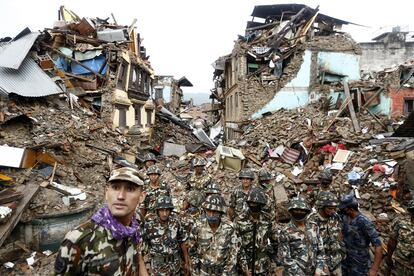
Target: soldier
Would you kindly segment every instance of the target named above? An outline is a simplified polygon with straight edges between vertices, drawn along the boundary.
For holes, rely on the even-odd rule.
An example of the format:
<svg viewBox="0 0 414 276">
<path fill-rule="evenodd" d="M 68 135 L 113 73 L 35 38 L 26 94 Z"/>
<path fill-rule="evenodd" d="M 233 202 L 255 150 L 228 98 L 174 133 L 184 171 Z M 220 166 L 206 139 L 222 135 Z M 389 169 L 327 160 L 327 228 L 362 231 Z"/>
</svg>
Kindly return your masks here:
<svg viewBox="0 0 414 276">
<path fill-rule="evenodd" d="M 378 233 L 375 228 L 375 225 L 366 217 L 359 212 L 358 203 L 353 195 L 350 194 L 343 197 L 339 205 L 340 213 L 342 214 L 343 226 L 342 231 L 346 249 L 347 257 L 342 263 L 342 272 L 345 276 L 348 275 L 357 276 L 368 275 L 372 276 L 377 274 L 381 263 L 382 253 L 381 241 Z M 375 248 L 374 262 L 371 267 L 371 260 L 369 252 L 369 247 L 371 243 Z"/>
<path fill-rule="evenodd" d="M 67 233 L 61 244 L 55 263 L 54 267 L 56 275 L 138 275 L 147 275 L 140 250 L 140 245 L 141 239 L 138 224 L 135 217 L 135 210 L 141 198 L 143 183 L 135 169 L 125 167 L 113 170 L 108 181 L 108 185 L 105 192 L 106 204 L 92 216 L 90 220 L 82 224 L 75 229 Z"/>
<path fill-rule="evenodd" d="M 181 256 L 184 256 L 184 274 L 188 273 L 188 268 L 189 262 L 187 250 L 185 242 L 187 237 L 179 220 L 172 212 L 174 207 L 170 196 L 161 196 L 157 198 L 156 207 L 156 214 L 148 214 L 152 217 L 145 221 L 143 232 L 144 247 L 150 261 L 151 275 L 178 275 L 181 270 Z"/>
<path fill-rule="evenodd" d="M 240 186 L 234 190 L 230 197 L 230 201 L 229 216 L 232 221 L 237 217 L 241 215 L 242 213 L 247 211 L 247 205 L 246 200 L 248 195 L 250 191 L 255 177 L 253 172 L 249 169 L 243 169 L 239 174 L 239 178 L 241 182 Z"/>
<path fill-rule="evenodd" d="M 194 190 L 203 191 L 206 186 L 211 180 L 212 179 L 211 175 L 206 172 L 205 169 L 206 164 L 207 166 L 207 162 L 204 158 L 200 157 L 195 157 L 193 161 L 194 171 L 191 175 L 187 183 L 187 190 Z"/>
<path fill-rule="evenodd" d="M 272 222 L 266 215 L 263 210 L 266 205 L 266 196 L 262 189 L 258 187 L 253 187 L 248 195 L 247 202 L 249 208 L 248 212 L 235 220 L 235 227 L 241 240 L 241 248 L 238 255 L 238 266 L 244 275 L 268 275 L 271 267 L 271 256 L 274 256 L 274 253 L 277 246 L 276 237 L 273 233 Z"/>
<path fill-rule="evenodd" d="M 214 181 L 210 181 L 206 187 L 205 190 L 205 196 L 207 197 L 212 194 L 221 194 L 221 190 L 219 185 Z"/>
<path fill-rule="evenodd" d="M 259 188 L 260 186 L 263 190 L 265 194 L 267 199 L 267 203 L 265 207 L 263 208 L 263 212 L 267 215 L 269 219 L 274 220 L 276 217 L 276 197 L 275 197 L 273 184 L 274 178 L 272 174 L 267 170 L 263 168 L 259 170 L 258 176 L 258 180 Z"/>
<path fill-rule="evenodd" d="M 142 180 L 144 181 L 148 180 L 147 172 L 148 168 L 156 164 L 157 160 L 154 154 L 152 153 L 146 153 L 148 154 L 144 155 L 143 161 L 144 163 L 144 167 L 139 171 L 139 175 Z"/>
<path fill-rule="evenodd" d="M 409 213 L 409 217 L 402 218 L 397 216 L 392 223 L 392 227 L 393 231 L 388 244 L 388 254 L 386 260 L 389 268 L 393 268 L 397 276 L 414 275 L 414 200 L 411 200 L 408 205 L 407 209 Z"/>
<path fill-rule="evenodd" d="M 338 276 L 342 276 L 341 263 L 345 256 L 345 246 L 342 235 L 342 222 L 340 217 L 336 212 L 336 210 L 338 203 L 336 196 L 329 192 L 323 191 L 319 193 L 316 203 L 317 212 L 312 214 L 308 217 L 308 221 L 316 224 L 319 228 L 320 235 L 322 238 L 325 250 L 325 254 L 327 258 L 327 264 L 331 275 Z"/>
<path fill-rule="evenodd" d="M 191 243 L 197 255 L 195 261 L 192 265 L 195 272 L 194 275 L 209 275 L 213 276 L 230 275 L 237 275 L 236 269 L 237 255 L 239 248 L 239 240 L 232 222 L 225 217 L 225 204 L 224 199 L 219 195 L 215 194 L 209 196 L 203 204 L 204 209 L 207 217 L 197 221 L 191 236 Z"/>
<path fill-rule="evenodd" d="M 146 182 L 144 193 L 145 191 L 145 198 L 141 206 L 141 213 L 144 217 L 150 212 L 155 213 L 155 207 L 157 198 L 162 195 L 168 196 L 172 195 L 171 194 L 170 188 L 166 182 L 160 180 L 161 171 L 155 164 L 147 169 L 147 174 L 149 178 L 148 184 Z"/>
<path fill-rule="evenodd" d="M 310 195 L 310 199 L 311 205 L 313 205 L 317 199 L 320 192 L 332 192 L 332 188 L 331 186 L 333 179 L 332 173 L 331 173 L 330 169 L 324 169 L 318 176 L 319 185 L 313 189 Z"/>
<path fill-rule="evenodd" d="M 316 224 L 308 221 L 305 219 L 311 210 L 306 202 L 303 198 L 298 197 L 291 199 L 288 209 L 291 216 L 291 221 L 280 231 L 278 255 L 279 260 L 284 268 L 284 275 L 308 276 L 311 275 L 325 275 L 322 273 L 328 273 L 328 269 L 325 262 L 325 256 L 322 238 L 320 237 L 319 230 Z"/>
</svg>

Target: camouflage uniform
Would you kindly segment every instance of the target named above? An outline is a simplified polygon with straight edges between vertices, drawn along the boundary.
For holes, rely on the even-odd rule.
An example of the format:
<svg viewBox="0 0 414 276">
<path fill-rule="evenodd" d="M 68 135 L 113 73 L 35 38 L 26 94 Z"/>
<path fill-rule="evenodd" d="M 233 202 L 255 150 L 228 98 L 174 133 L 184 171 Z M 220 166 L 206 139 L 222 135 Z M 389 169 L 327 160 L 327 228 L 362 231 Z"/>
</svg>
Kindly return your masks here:
<svg viewBox="0 0 414 276">
<path fill-rule="evenodd" d="M 341 263 L 345 256 L 345 245 L 343 241 L 342 232 L 342 221 L 339 215 L 336 212 L 333 216 L 326 218 L 322 217 L 318 211 L 309 215 L 308 221 L 316 224 L 319 228 L 320 235 L 323 240 L 325 250 L 325 254 L 327 258 L 327 264 L 331 275 L 341 275 Z M 326 192 L 321 192 L 316 203 L 317 208 L 330 207 L 337 206 L 338 204 L 335 197 L 332 193 Z"/>
<path fill-rule="evenodd" d="M 144 164 L 144 167 L 139 170 L 139 177 L 144 181 L 148 181 L 149 179 L 148 175 L 147 174 L 147 169 L 148 169 Z M 144 163 L 148 161 L 154 161 L 156 164 L 157 160 L 154 154 L 150 153 L 149 153 L 145 155 L 143 161 Z"/>
<path fill-rule="evenodd" d="M 307 221 L 306 220 L 304 229 L 298 228 L 292 220 L 280 232 L 279 240 L 278 257 L 284 268 L 284 275 L 308 276 L 317 273 L 322 274 L 325 268 L 326 268 L 323 241 L 319 233 L 318 226 L 314 223 Z M 288 210 L 297 209 L 304 209 L 310 211 L 304 199 L 292 199 Z"/>
<path fill-rule="evenodd" d="M 371 260 L 369 252 L 369 247 L 371 243 L 374 246 L 381 246 L 381 242 L 379 234 L 376 229 L 374 224 L 369 219 L 360 213 L 356 218 L 352 219 L 347 216 L 343 216 L 343 228 L 342 232 L 346 248 L 347 255 L 346 259 L 342 262 L 343 275 L 367 275 L 371 266 Z M 358 204 L 352 196 L 346 196 L 341 202 L 339 206 L 340 209 L 346 208 L 350 206 L 350 204 Z"/>
<path fill-rule="evenodd" d="M 414 258 L 414 223 L 411 217 L 399 218 L 401 217 L 396 217 L 392 224 L 393 233 L 392 231 L 392 237 L 397 241 L 397 245 L 392 257 L 394 264 L 395 271 L 398 276 L 407 275 L 414 275 L 414 269 L 413 264 L 410 264 Z M 409 205 L 413 210 L 414 213 L 414 199 Z"/>
<path fill-rule="evenodd" d="M 171 192 L 170 188 L 168 184 L 161 180 L 159 180 L 159 187 L 155 188 L 151 187 L 150 183 L 146 183 L 146 186 L 144 187 L 144 191 L 146 194 L 145 198 L 140 207 L 147 210 L 147 214 L 151 213 L 155 213 L 155 209 L 156 203 L 157 198 L 161 196 L 170 196 Z M 148 175 L 155 172 L 159 174 L 160 175 L 161 173 L 159 169 L 154 165 L 147 169 L 147 173 Z"/>
<path fill-rule="evenodd" d="M 263 210 L 263 211 L 268 218 L 272 220 L 275 219 L 276 215 L 276 196 L 275 198 L 273 183 L 265 183 L 261 181 L 269 180 L 273 181 L 273 177 L 271 173 L 265 169 L 261 169 L 259 172 L 259 187 L 262 188 L 265 193 L 267 201 L 266 205 Z"/>
<path fill-rule="evenodd" d="M 145 222 L 143 230 L 144 251 L 151 263 L 151 275 L 176 275 L 180 273 L 182 260 L 181 257 L 181 251 L 180 244 L 186 241 L 187 237 L 179 219 L 172 212 L 170 215 L 168 221 L 162 223 L 158 215 L 152 213 L 148 215 L 150 217 Z M 157 199 L 157 209 L 164 208 L 173 208 L 170 197 L 162 196 Z M 159 201 L 165 201 L 170 206 L 165 206 Z"/>
<path fill-rule="evenodd" d="M 196 261 L 192 264 L 194 271 L 193 275 L 207 275 L 211 276 L 232 275 L 237 275 L 236 271 L 237 253 L 239 249 L 240 243 L 233 225 L 233 223 L 224 216 L 222 216 L 220 224 L 215 232 L 213 232 L 206 217 L 197 221 L 190 237 L 190 243 L 194 248 L 197 255 L 193 260 Z M 210 195 L 202 206 L 206 209 L 215 210 L 224 214 L 224 199 L 218 195 Z M 220 204 L 218 204 L 213 199 L 219 198 Z"/>
<path fill-rule="evenodd" d="M 238 255 L 238 265 L 241 270 L 246 272 L 249 271 L 253 274 L 253 257 L 254 259 L 254 267 L 255 275 L 267 275 L 271 267 L 271 257 L 274 256 L 276 246 L 277 246 L 275 230 L 272 226 L 272 221 L 261 211 L 258 218 L 254 219 L 250 211 L 235 220 L 234 224 L 239 236 L 241 240 L 241 248 Z M 263 191 L 260 188 L 256 187 L 251 190 L 247 199 L 247 202 L 252 202 L 266 206 L 266 197 Z"/>
<path fill-rule="evenodd" d="M 234 217 L 236 218 L 243 215 L 243 214 L 248 212 L 248 207 L 246 201 L 249 193 L 252 187 L 253 186 L 250 186 L 248 191 L 243 190 L 243 186 L 242 184 L 234 190 L 230 197 L 230 206 L 228 206 L 234 210 Z M 250 178 L 253 182 L 254 178 L 254 172 L 249 169 L 243 169 L 239 174 L 239 179 L 246 178 Z"/>
</svg>

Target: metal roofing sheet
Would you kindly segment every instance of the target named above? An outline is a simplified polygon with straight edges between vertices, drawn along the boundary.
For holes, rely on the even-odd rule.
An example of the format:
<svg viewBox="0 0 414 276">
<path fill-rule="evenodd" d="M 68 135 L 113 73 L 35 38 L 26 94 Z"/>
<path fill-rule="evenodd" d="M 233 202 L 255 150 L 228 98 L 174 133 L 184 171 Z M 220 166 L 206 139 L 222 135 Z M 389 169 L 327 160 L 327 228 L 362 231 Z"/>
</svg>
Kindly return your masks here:
<svg viewBox="0 0 414 276">
<path fill-rule="evenodd" d="M 0 67 L 0 91 L 8 94 L 13 93 L 26 97 L 39 97 L 62 93 L 63 92 L 52 80 L 36 63 L 33 59 L 27 56 L 22 63 L 18 70 L 8 68 Z"/>
<path fill-rule="evenodd" d="M 8 42 L 0 45 L 0 66 L 14 69 L 18 69 L 25 58 L 30 49 L 40 33 L 38 32 L 32 32 L 14 41 Z"/>
</svg>

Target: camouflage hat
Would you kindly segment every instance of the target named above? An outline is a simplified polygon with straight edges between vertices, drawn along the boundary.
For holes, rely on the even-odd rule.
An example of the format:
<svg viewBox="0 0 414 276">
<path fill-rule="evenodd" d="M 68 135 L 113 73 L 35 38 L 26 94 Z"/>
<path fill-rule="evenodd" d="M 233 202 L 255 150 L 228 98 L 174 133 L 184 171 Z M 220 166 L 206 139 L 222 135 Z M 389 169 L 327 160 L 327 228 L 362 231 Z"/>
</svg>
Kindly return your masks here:
<svg viewBox="0 0 414 276">
<path fill-rule="evenodd" d="M 152 153 L 148 153 L 144 156 L 143 160 L 144 162 L 151 161 L 157 162 L 157 160 L 154 154 Z"/>
<path fill-rule="evenodd" d="M 109 182 L 120 180 L 128 181 L 133 183 L 139 186 L 143 186 L 144 182 L 139 178 L 139 174 L 138 171 L 132 168 L 128 167 L 121 167 L 123 168 L 119 168 L 112 171 L 110 177 L 108 181 Z"/>
<path fill-rule="evenodd" d="M 408 203 L 407 210 L 411 212 L 414 212 L 414 199 L 412 200 Z"/>
<path fill-rule="evenodd" d="M 146 172 L 147 175 L 154 174 L 162 175 L 161 174 L 161 170 L 155 165 L 153 165 L 149 167 Z"/>
<path fill-rule="evenodd" d="M 331 171 L 328 169 L 323 170 L 318 176 L 318 178 L 320 181 L 331 182 L 332 182 L 333 179 Z"/>
<path fill-rule="evenodd" d="M 160 196 L 157 198 L 155 210 L 162 209 L 174 209 L 174 205 L 173 205 L 171 197 L 167 196 Z"/>
<path fill-rule="evenodd" d="M 253 171 L 249 169 L 244 169 L 242 170 L 241 170 L 238 177 L 240 178 L 238 179 L 244 178 L 248 178 L 254 180 L 255 177 Z"/>
<path fill-rule="evenodd" d="M 290 211 L 293 209 L 298 209 L 310 211 L 311 210 L 308 204 L 305 200 L 304 198 L 300 197 L 296 197 L 291 199 L 289 204 L 288 211 Z"/>
<path fill-rule="evenodd" d="M 192 191 L 190 191 L 187 196 L 188 201 L 191 205 L 196 207 L 200 207 L 202 203 L 204 200 L 204 196 L 201 192 L 194 190 Z"/>
<path fill-rule="evenodd" d="M 267 201 L 264 191 L 262 189 L 257 187 L 253 187 L 250 191 L 249 193 L 246 201 L 249 202 L 261 204 L 266 205 Z"/>
<path fill-rule="evenodd" d="M 333 193 L 325 191 L 321 191 L 323 192 L 320 192 L 317 198 L 316 205 L 316 206 L 320 208 L 327 207 L 333 207 L 338 206 L 338 201 L 336 197 Z"/>
<path fill-rule="evenodd" d="M 267 169 L 261 168 L 263 169 L 260 169 L 258 173 L 258 177 L 259 181 L 273 180 L 272 179 L 274 178 L 272 174 Z"/>
<path fill-rule="evenodd" d="M 340 209 L 350 208 L 354 207 L 358 207 L 358 202 L 354 196 L 353 194 L 349 194 L 347 195 L 346 195 L 342 198 L 338 207 Z"/>
<path fill-rule="evenodd" d="M 203 208 L 208 210 L 219 211 L 217 212 L 225 213 L 225 203 L 224 199 L 221 195 L 215 194 L 211 194 L 213 195 L 209 195 L 206 200 L 202 205 Z"/>
<path fill-rule="evenodd" d="M 219 186 L 216 182 L 212 181 L 206 186 L 205 191 L 205 193 L 210 194 L 221 194 L 221 190 Z"/>
<path fill-rule="evenodd" d="M 207 161 L 202 157 L 198 156 L 199 157 L 195 157 L 193 160 L 193 166 L 205 166 L 207 165 Z"/>
</svg>

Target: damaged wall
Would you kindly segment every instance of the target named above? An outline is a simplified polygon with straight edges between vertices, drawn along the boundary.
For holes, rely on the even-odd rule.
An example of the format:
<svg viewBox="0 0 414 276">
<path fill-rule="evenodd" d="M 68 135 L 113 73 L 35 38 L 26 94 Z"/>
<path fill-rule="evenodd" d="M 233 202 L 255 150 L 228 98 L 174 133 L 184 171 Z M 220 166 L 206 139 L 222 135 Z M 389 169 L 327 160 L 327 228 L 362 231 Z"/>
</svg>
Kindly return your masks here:
<svg viewBox="0 0 414 276">
<path fill-rule="evenodd" d="M 389 93 L 391 100 L 392 116 L 394 117 L 403 115 L 407 115 L 414 110 L 413 108 L 414 96 L 414 88 L 408 87 L 404 87 L 398 91 L 398 87 L 397 89 L 391 89 L 390 88 Z"/>
</svg>

